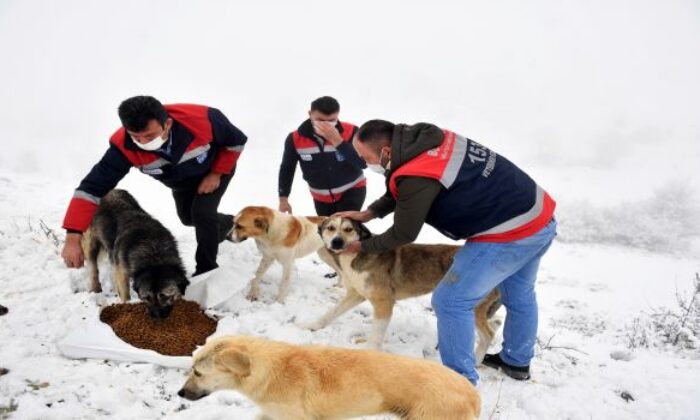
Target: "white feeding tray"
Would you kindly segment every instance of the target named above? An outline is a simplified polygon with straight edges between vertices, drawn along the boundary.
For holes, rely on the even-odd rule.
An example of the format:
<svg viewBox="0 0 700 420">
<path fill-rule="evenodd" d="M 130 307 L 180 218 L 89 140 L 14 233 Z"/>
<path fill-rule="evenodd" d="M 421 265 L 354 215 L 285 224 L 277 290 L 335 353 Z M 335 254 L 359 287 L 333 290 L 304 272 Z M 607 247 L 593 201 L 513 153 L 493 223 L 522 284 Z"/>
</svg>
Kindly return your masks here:
<svg viewBox="0 0 700 420">
<path fill-rule="evenodd" d="M 197 302 L 204 308 L 212 308 L 224 302 L 240 291 L 244 289 L 248 286 L 248 281 L 246 277 L 233 275 L 230 271 L 225 271 L 220 268 L 218 268 L 190 279 L 190 283 L 187 288 L 184 295 L 185 299 Z"/>
<path fill-rule="evenodd" d="M 192 356 L 168 356 L 160 354 L 152 350 L 137 348 L 125 342 L 116 335 L 110 326 L 97 319 L 87 321 L 57 344 L 60 353 L 69 358 L 78 359 L 98 359 L 120 361 L 150 363 L 166 367 L 185 368 L 190 368 L 192 364 Z M 232 317 L 224 317 L 218 321 L 216 330 L 209 338 L 236 333 L 237 323 Z"/>
<path fill-rule="evenodd" d="M 91 319 L 86 321 L 57 344 L 59 352 L 68 358 L 81 359 L 87 358 L 120 361 L 151 363 L 166 367 L 191 368 L 192 359 L 190 356 L 168 356 L 160 354 L 152 350 L 137 348 L 125 342 L 117 336 L 109 325 L 100 321 L 98 313 L 95 319 Z M 219 269 L 194 277 L 186 290 L 185 299 L 197 302 L 204 308 L 211 308 L 222 303 L 247 286 L 247 281 L 242 281 Z M 223 335 L 232 334 L 237 331 L 237 321 L 230 317 L 224 317 L 218 321 L 216 330 L 209 338 Z"/>
</svg>

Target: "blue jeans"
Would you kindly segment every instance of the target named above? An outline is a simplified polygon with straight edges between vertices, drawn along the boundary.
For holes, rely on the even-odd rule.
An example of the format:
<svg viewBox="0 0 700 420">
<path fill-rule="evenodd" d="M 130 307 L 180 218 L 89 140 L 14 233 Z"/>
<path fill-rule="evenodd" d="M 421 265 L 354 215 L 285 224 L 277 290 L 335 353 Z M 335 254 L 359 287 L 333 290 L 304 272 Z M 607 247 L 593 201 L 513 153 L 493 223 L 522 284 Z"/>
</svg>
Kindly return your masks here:
<svg viewBox="0 0 700 420">
<path fill-rule="evenodd" d="M 496 286 L 500 292 L 502 301 L 507 310 L 503 334 L 503 349 L 500 354 L 502 361 L 514 366 L 528 366 L 533 356 L 538 324 L 538 312 L 536 296 L 534 288 L 540 260 L 556 235 L 556 222 L 553 218 L 545 227 L 535 234 L 522 240 L 504 243 L 466 243 L 455 256 L 452 265 L 433 293 L 432 302 L 437 318 L 439 350 L 443 364 L 463 375 L 476 385 L 478 378 L 474 357 L 475 334 L 474 307 Z"/>
</svg>

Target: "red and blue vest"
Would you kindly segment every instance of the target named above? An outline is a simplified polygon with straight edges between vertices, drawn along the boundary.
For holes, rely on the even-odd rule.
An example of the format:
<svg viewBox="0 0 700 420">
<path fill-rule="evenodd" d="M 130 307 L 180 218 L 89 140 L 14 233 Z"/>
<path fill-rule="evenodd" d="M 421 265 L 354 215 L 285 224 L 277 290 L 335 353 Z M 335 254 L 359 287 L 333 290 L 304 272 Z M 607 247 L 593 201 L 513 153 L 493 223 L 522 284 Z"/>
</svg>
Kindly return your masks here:
<svg viewBox="0 0 700 420">
<path fill-rule="evenodd" d="M 187 180 L 200 178 L 212 171 L 229 175 L 233 170 L 247 140 L 246 136 L 239 130 L 217 109 L 201 105 L 187 104 L 163 105 L 174 122 L 170 134 L 170 149 L 167 153 L 162 150 L 152 152 L 142 150 L 136 146 L 124 128 L 119 128 L 110 138 L 110 146 L 103 157 L 83 180 L 73 195 L 64 219 L 63 227 L 70 230 L 85 231 L 89 225 L 102 197 L 108 192 L 134 167 L 160 181 L 170 188 L 176 188 Z"/>
<path fill-rule="evenodd" d="M 444 188 L 432 204 L 426 222 L 451 239 L 466 239 L 472 242 L 509 242 L 525 238 L 537 232 L 549 223 L 553 216 L 556 202 L 525 173 L 505 158 L 476 142 L 444 129 L 444 139 L 440 146 L 422 153 L 394 170 L 390 175 L 388 186 L 393 198 L 398 199 L 397 180 L 402 177 L 417 176 L 438 180 Z"/>
<path fill-rule="evenodd" d="M 345 159 L 330 142 L 318 140 L 301 135 L 298 129 L 292 133 L 293 145 L 299 156 L 300 167 L 305 180 L 309 185 L 310 192 L 314 200 L 326 203 L 333 203 L 341 199 L 343 193 L 353 188 L 358 188 L 366 186 L 366 180 L 361 169 L 355 167 L 344 161 Z M 342 129 L 340 133 L 344 143 L 348 143 L 352 141 L 355 126 L 345 122 L 340 122 Z"/>
</svg>

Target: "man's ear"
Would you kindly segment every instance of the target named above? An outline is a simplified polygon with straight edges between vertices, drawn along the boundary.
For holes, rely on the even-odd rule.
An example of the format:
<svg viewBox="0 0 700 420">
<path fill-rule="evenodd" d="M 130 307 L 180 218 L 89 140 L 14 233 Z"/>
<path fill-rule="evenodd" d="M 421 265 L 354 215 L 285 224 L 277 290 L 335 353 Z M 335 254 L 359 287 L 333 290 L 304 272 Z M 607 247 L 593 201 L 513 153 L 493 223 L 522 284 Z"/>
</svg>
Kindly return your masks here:
<svg viewBox="0 0 700 420">
<path fill-rule="evenodd" d="M 358 233 L 359 237 L 360 240 L 364 240 L 369 238 L 373 235 L 372 234 L 369 230 L 363 223 L 353 220 L 353 226 Z"/>
<path fill-rule="evenodd" d="M 269 224 L 267 220 L 262 217 L 258 217 L 254 219 L 254 225 L 258 228 L 263 230 L 268 233 L 269 228 Z"/>
<path fill-rule="evenodd" d="M 242 376 L 246 376 L 250 374 L 250 360 L 247 354 L 236 348 L 225 348 L 216 354 L 213 359 L 214 365 L 218 368 Z"/>
</svg>

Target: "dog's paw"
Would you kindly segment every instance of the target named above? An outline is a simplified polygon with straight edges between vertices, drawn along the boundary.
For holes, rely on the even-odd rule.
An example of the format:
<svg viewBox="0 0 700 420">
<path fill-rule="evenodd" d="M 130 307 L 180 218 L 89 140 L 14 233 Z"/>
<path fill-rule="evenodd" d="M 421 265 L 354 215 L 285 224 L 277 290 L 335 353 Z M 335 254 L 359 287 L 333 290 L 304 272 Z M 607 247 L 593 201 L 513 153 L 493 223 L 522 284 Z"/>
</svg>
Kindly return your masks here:
<svg viewBox="0 0 700 420">
<path fill-rule="evenodd" d="M 246 298 L 247 300 L 252 301 L 257 301 L 259 298 L 259 294 L 258 290 L 254 290 L 252 289 L 247 293 Z"/>
<path fill-rule="evenodd" d="M 104 294 L 100 293 L 95 295 L 95 302 L 98 307 L 99 308 L 103 308 L 109 305 L 107 299 Z"/>
<path fill-rule="evenodd" d="M 303 329 L 309 330 L 312 331 L 317 331 L 324 328 L 324 326 L 321 322 L 317 321 L 309 322 L 303 322 L 299 321 L 301 322 L 296 322 L 296 325 Z"/>
<path fill-rule="evenodd" d="M 362 344 L 367 343 L 367 337 L 363 335 L 359 334 L 351 337 L 350 336 L 350 341 L 354 344 Z"/>
<path fill-rule="evenodd" d="M 275 302 L 282 304 L 284 304 L 286 299 L 286 294 L 285 296 L 279 295 L 275 300 Z"/>
<path fill-rule="evenodd" d="M 101 286 L 102 285 L 98 283 L 95 285 L 91 285 L 88 287 L 88 291 L 92 293 L 102 293 L 103 291 Z"/>
</svg>

